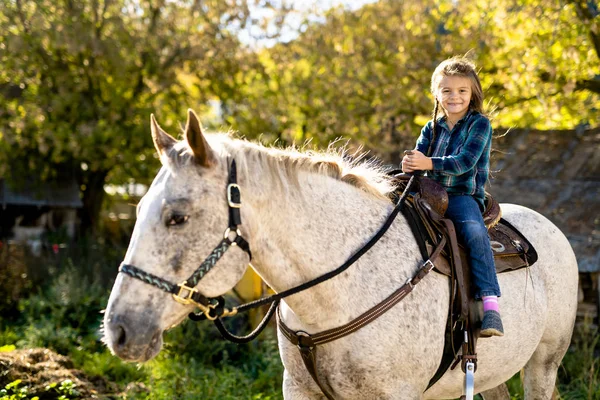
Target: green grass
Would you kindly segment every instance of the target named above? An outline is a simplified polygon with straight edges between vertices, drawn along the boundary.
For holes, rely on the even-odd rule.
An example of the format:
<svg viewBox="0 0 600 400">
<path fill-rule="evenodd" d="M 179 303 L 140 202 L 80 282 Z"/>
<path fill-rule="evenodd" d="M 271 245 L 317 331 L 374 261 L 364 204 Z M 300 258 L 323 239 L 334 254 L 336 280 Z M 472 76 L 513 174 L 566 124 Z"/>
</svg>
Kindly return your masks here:
<svg viewBox="0 0 600 400">
<path fill-rule="evenodd" d="M 237 345 L 222 340 L 217 330 L 207 321 L 196 323 L 188 321 L 166 333 L 164 349 L 156 359 L 142 365 L 126 363 L 111 354 L 100 341 L 101 311 L 106 305 L 112 280 L 104 277 L 116 275 L 116 266 L 122 255 L 114 251 L 106 251 L 100 243 L 84 243 L 91 248 L 87 253 L 79 249 L 60 257 L 49 256 L 44 260 L 38 260 L 31 274 L 33 279 L 41 264 L 45 265 L 42 283 L 33 291 L 29 290 L 18 302 L 15 310 L 0 317 L 0 351 L 9 351 L 14 348 L 23 349 L 38 347 L 49 348 L 72 359 L 74 368 L 83 371 L 92 381 L 96 376 L 119 387 L 109 398 L 114 399 L 277 399 L 281 399 L 282 368 L 273 331 L 264 332 L 260 340 L 244 345 Z M 1 390 L 0 400 L 32 399 L 27 382 L 13 381 Z M 52 382 L 44 395 L 61 400 L 78 398 L 77 389 L 64 382 Z M 249 329 L 243 317 L 236 319 L 234 328 Z M 92 277 L 101 275 L 104 282 Z"/>
</svg>

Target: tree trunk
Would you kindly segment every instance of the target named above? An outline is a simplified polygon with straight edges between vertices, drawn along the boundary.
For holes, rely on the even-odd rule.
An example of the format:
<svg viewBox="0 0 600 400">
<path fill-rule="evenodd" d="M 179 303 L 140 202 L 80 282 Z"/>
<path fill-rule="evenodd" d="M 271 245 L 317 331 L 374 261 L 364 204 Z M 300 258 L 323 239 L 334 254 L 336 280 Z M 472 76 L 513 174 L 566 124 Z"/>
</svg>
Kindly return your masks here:
<svg viewBox="0 0 600 400">
<path fill-rule="evenodd" d="M 83 235 L 90 233 L 95 233 L 100 220 L 100 214 L 105 192 L 104 189 L 105 180 L 109 171 L 91 171 L 82 174 L 80 181 L 80 185 L 85 185 L 85 188 L 82 193 L 83 195 L 82 201 L 83 203 L 83 207 L 80 211 L 80 234 Z"/>
</svg>

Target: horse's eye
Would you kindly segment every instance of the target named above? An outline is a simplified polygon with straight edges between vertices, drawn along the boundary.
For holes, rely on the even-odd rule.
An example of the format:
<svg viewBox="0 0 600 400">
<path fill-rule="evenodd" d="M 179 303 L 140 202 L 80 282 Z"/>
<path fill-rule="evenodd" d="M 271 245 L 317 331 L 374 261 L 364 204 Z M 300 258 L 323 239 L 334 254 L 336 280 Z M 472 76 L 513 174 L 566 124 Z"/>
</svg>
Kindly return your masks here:
<svg viewBox="0 0 600 400">
<path fill-rule="evenodd" d="M 172 226 L 184 224 L 189 219 L 189 215 L 173 214 L 169 219 L 167 222 L 167 226 Z"/>
</svg>

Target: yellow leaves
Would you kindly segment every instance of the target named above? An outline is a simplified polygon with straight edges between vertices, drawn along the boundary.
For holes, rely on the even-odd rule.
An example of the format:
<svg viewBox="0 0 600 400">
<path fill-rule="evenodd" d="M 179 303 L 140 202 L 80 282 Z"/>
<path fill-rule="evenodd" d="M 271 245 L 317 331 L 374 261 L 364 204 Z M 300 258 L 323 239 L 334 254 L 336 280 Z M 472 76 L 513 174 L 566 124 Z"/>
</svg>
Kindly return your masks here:
<svg viewBox="0 0 600 400">
<path fill-rule="evenodd" d="M 295 65 L 294 69 L 297 74 L 304 79 L 307 79 L 311 74 L 311 65 L 308 60 L 303 58 L 303 59 L 298 60 Z"/>
<path fill-rule="evenodd" d="M 564 49 L 559 41 L 556 41 L 551 45 L 550 50 L 550 55 L 555 59 L 559 59 L 562 57 Z"/>
<path fill-rule="evenodd" d="M 455 2 L 444 0 L 446 1 L 443 1 L 439 2 L 438 6 L 438 10 L 441 15 L 445 15 L 451 11 L 454 7 L 453 3 Z"/>
</svg>

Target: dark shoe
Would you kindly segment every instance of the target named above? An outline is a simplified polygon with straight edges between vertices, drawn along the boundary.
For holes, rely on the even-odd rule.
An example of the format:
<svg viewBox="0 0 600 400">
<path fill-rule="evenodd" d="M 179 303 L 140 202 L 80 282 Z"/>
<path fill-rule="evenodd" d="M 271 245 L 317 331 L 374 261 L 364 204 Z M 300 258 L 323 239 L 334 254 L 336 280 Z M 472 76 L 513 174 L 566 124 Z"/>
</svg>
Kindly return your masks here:
<svg viewBox="0 0 600 400">
<path fill-rule="evenodd" d="M 500 336 L 504 336 L 502 321 L 500 315 L 497 311 L 489 310 L 484 313 L 481 329 L 480 336 L 483 337 Z"/>
</svg>

